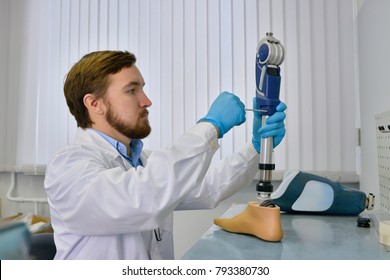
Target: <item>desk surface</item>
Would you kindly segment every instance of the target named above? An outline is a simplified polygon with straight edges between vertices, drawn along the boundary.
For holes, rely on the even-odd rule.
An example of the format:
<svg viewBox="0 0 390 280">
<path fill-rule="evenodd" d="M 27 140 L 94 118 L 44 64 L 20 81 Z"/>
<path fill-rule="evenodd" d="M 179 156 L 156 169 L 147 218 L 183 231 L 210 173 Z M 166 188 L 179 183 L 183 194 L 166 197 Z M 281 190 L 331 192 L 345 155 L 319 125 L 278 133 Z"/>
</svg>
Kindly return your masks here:
<svg viewBox="0 0 390 280">
<path fill-rule="evenodd" d="M 266 259 L 270 260 L 285 259 L 318 259 L 322 260 L 337 259 L 346 259 L 350 260 L 367 259 L 390 259 L 390 254 L 382 244 L 380 244 L 377 232 L 374 226 L 367 228 L 357 227 L 357 216 L 331 216 L 311 215 L 293 214 L 281 213 L 281 220 L 284 233 L 284 239 L 280 242 L 267 242 L 251 235 L 237 234 L 227 232 L 214 224 L 202 237 L 181 259 Z M 222 216 L 226 218 L 232 217 L 242 212 L 246 206 L 245 204 L 238 204 L 233 206 Z"/>
</svg>

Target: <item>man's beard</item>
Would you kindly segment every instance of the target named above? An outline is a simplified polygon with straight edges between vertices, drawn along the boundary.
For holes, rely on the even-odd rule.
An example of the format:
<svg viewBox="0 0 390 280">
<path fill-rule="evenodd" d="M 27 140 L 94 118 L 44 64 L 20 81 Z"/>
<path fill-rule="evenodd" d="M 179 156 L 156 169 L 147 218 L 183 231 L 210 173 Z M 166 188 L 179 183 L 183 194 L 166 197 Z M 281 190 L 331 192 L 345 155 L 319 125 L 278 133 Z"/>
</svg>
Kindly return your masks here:
<svg viewBox="0 0 390 280">
<path fill-rule="evenodd" d="M 148 111 L 145 109 L 142 114 L 139 115 L 135 127 L 130 127 L 123 122 L 123 121 L 119 119 L 118 115 L 114 113 L 111 104 L 107 102 L 108 111 L 107 109 L 106 119 L 109 124 L 119 132 L 127 137 L 131 139 L 142 139 L 148 136 L 151 132 L 151 128 L 148 119 L 147 120 Z"/>
</svg>

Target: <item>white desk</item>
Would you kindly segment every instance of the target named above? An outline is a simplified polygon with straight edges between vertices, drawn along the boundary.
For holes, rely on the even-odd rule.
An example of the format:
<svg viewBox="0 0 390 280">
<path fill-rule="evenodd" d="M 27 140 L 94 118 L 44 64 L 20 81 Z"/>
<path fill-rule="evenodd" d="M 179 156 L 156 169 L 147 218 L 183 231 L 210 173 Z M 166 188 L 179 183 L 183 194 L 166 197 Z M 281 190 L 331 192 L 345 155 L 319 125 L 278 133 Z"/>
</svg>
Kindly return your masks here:
<svg viewBox="0 0 390 280">
<path fill-rule="evenodd" d="M 284 239 L 280 242 L 267 242 L 253 236 L 241 234 L 236 234 L 227 232 L 214 224 L 202 237 L 181 259 L 266 259 L 270 260 L 285 259 L 318 259 L 322 260 L 337 259 L 347 259 L 351 260 L 366 259 L 390 259 L 390 254 L 383 245 L 379 243 L 377 231 L 373 225 L 369 228 L 357 227 L 357 220 L 358 216 L 331 216 L 311 215 L 291 214 L 281 213 L 281 220 L 284 233 Z M 245 204 L 238 204 L 232 206 L 222 217 L 231 217 L 236 215 L 244 210 L 246 206 Z"/>
</svg>

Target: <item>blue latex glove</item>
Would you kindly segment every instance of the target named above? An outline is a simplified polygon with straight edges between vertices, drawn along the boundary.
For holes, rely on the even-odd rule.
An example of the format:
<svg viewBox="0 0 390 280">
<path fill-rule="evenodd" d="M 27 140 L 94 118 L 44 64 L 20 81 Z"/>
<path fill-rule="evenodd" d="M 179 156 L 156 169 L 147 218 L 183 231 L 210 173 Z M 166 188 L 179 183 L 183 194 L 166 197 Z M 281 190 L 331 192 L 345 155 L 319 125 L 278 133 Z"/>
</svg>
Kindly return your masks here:
<svg viewBox="0 0 390 280">
<path fill-rule="evenodd" d="M 276 112 L 272 116 L 268 117 L 264 126 L 261 125 L 261 120 L 262 116 L 260 112 L 254 112 L 253 128 L 252 137 L 252 142 L 254 147 L 259 154 L 260 152 L 260 146 L 261 142 L 260 138 L 264 138 L 273 137 L 273 147 L 278 146 L 284 137 L 286 132 L 285 127 L 284 121 L 286 117 L 285 111 L 287 108 L 286 103 L 280 102 L 276 108 Z M 256 109 L 257 107 L 256 96 L 253 100 L 253 108 Z"/>
<path fill-rule="evenodd" d="M 222 138 L 232 127 L 240 125 L 245 122 L 246 118 L 245 106 L 236 95 L 228 92 L 222 92 L 215 100 L 212 104 L 206 116 L 198 121 L 206 121 L 211 123 L 218 129 L 219 133 L 219 138 Z"/>
</svg>

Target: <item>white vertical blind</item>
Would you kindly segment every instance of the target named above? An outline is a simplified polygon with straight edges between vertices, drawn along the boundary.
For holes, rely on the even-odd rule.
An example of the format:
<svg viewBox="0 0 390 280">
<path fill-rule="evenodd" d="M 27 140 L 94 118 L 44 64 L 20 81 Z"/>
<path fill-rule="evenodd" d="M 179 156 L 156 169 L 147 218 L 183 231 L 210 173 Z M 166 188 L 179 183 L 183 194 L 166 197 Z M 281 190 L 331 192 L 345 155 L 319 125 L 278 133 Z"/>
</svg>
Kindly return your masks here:
<svg viewBox="0 0 390 280">
<path fill-rule="evenodd" d="M 7 161 L 6 145 L 7 135 L 7 113 L 7 81 L 8 49 L 8 40 L 0 40 L 0 101 L 1 99 L 0 106 L 0 169 L 4 168 Z M 9 2 L 0 1 L 0 38 L 9 38 Z"/>
<path fill-rule="evenodd" d="M 145 141 L 146 148 L 156 149 L 165 147 L 204 116 L 212 102 L 220 92 L 225 90 L 236 93 L 247 106 L 251 108 L 255 90 L 255 55 L 258 41 L 270 30 L 282 41 L 286 50 L 286 59 L 282 66 L 281 99 L 288 104 L 287 133 L 285 140 L 275 151 L 276 170 L 296 169 L 309 171 L 332 172 L 355 174 L 355 81 L 353 1 L 321 0 L 248 0 L 244 1 L 222 0 L 112 0 L 21 0 L 10 2 L 10 62 L 8 66 L 8 95 L 15 94 L 18 102 L 11 98 L 8 103 L 18 111 L 15 123 L 17 130 L 15 143 L 7 142 L 16 156 L 15 165 L 44 165 L 57 149 L 73 141 L 76 125 L 66 106 L 62 88 L 65 75 L 72 65 L 86 53 L 97 50 L 110 49 L 128 50 L 135 53 L 138 59 L 137 64 L 144 76 L 146 83 L 145 89 L 153 103 L 149 113 L 153 132 Z M 221 140 L 222 147 L 217 157 L 224 157 L 236 151 L 251 139 L 252 113 L 247 113 L 247 124 L 235 128 Z"/>
</svg>

